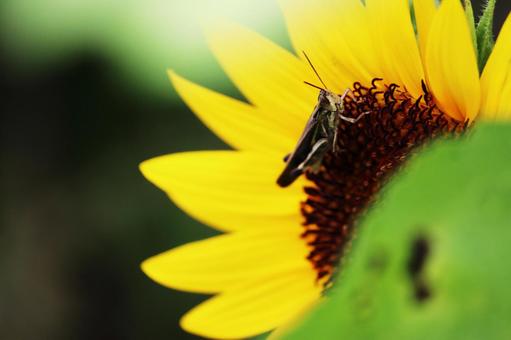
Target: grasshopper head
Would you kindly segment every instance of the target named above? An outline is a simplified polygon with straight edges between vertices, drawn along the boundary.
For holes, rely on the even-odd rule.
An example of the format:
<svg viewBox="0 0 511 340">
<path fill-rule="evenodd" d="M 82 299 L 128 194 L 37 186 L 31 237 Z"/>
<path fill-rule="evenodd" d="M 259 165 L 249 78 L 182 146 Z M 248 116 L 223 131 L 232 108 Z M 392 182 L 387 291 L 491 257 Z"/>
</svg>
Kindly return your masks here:
<svg viewBox="0 0 511 340">
<path fill-rule="evenodd" d="M 321 90 L 319 95 L 318 102 L 321 107 L 322 108 L 329 111 L 336 111 L 338 106 L 342 103 L 342 97 L 330 91 L 326 90 Z"/>
</svg>

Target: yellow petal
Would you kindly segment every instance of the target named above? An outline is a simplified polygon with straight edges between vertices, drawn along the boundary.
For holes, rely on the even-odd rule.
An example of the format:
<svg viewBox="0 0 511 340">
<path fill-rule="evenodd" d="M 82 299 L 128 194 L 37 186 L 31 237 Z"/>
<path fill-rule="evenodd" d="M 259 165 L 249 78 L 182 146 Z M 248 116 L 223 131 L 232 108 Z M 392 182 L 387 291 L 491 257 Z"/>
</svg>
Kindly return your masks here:
<svg viewBox="0 0 511 340">
<path fill-rule="evenodd" d="M 288 322 L 301 313 L 307 306 L 311 306 L 320 296 L 322 287 L 315 283 L 315 272 L 311 268 L 279 276 L 246 282 L 231 290 L 208 300 L 186 314 L 181 321 L 181 326 L 189 332 L 208 338 L 235 339 L 246 338 L 266 332 Z"/>
<path fill-rule="evenodd" d="M 305 80 L 312 81 L 312 74 L 302 62 L 289 52 L 256 33 L 236 24 L 223 21 L 208 24 L 205 30 L 211 49 L 224 69 L 231 79 L 250 102 L 266 112 L 265 119 L 275 122 L 296 134 L 302 129 L 317 100 L 317 90 L 304 85 Z"/>
<path fill-rule="evenodd" d="M 367 17 L 360 0 L 341 0 L 337 1 L 325 0 L 312 1 L 308 0 L 279 0 L 281 5 L 291 39 L 296 52 L 303 58 L 302 51 L 306 52 L 329 88 L 340 93 L 357 81 L 368 83 L 375 77 L 380 76 L 378 68 L 378 55 L 375 50 L 368 30 Z"/>
<path fill-rule="evenodd" d="M 417 43 L 411 20 L 409 4 L 408 0 L 366 0 L 367 11 L 369 15 L 372 29 L 379 56 L 383 65 L 383 78 L 388 83 L 392 82 L 404 87 L 408 92 L 417 97 L 422 93 L 421 82 L 424 78 L 423 68 Z"/>
<path fill-rule="evenodd" d="M 485 67 L 481 80 L 482 103 L 481 110 L 481 119 L 511 119 L 511 16 L 509 16 L 502 28 L 493 51 Z"/>
<path fill-rule="evenodd" d="M 277 186 L 276 180 L 284 165 L 282 157 L 262 154 L 236 151 L 214 151 L 212 152 L 195 152 L 174 154 L 151 159 L 141 164 L 140 168 L 145 177 L 167 193 L 175 203 L 187 213 L 206 224 L 221 230 L 234 230 L 271 225 L 275 228 L 292 223 L 300 224 L 300 203 L 303 199 L 303 179 L 299 180 L 289 188 L 283 189 Z"/>
<path fill-rule="evenodd" d="M 298 270 L 312 270 L 311 264 L 306 259 L 309 251 L 304 240 L 299 236 L 303 231 L 300 225 L 296 225 L 292 228 L 279 228 L 263 226 L 253 229 L 223 235 L 185 245 L 158 255 L 145 261 L 142 266 L 145 273 L 158 283 L 171 288 L 202 293 L 217 293 L 231 289 L 243 282 L 263 278 L 277 277 Z"/>
<path fill-rule="evenodd" d="M 430 29 L 434 16 L 436 9 L 435 0 L 413 0 L 414 10 L 418 32 L 418 37 L 420 48 L 423 58 L 425 58 L 425 54 L 428 37 Z"/>
<path fill-rule="evenodd" d="M 444 0 L 435 15 L 428 37 L 425 63 L 428 83 L 430 90 L 434 96 L 441 110 L 457 120 L 474 119 L 479 111 L 480 101 L 480 90 L 479 75 L 475 52 L 471 35 L 463 9 L 459 0 Z"/>
<path fill-rule="evenodd" d="M 276 113 L 257 108 L 229 97 L 207 89 L 191 82 L 169 71 L 170 78 L 176 89 L 182 98 L 204 123 L 208 127 L 227 143 L 236 149 L 286 153 L 293 148 L 300 132 L 297 127 L 293 130 L 292 118 L 288 125 L 278 121 Z"/>
</svg>

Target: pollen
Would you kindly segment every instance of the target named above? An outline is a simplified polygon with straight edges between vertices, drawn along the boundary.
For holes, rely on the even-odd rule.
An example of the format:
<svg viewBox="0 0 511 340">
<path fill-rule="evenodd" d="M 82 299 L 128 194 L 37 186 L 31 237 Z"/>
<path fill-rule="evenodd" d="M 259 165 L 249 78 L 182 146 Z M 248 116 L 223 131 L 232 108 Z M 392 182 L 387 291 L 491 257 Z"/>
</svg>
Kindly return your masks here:
<svg viewBox="0 0 511 340">
<path fill-rule="evenodd" d="M 459 136 L 467 129 L 469 122 L 457 121 L 438 109 L 424 83 L 422 96 L 413 99 L 405 90 L 394 84 L 383 85 L 381 79 L 374 79 L 368 88 L 359 83 L 355 83 L 345 101 L 343 115 L 355 119 L 363 115 L 355 124 L 342 119 L 338 127 L 337 145 L 324 158 L 320 168 L 317 172 L 309 171 L 305 174 L 310 183 L 305 189 L 307 199 L 301 203 L 304 230 L 302 237 L 310 247 L 309 260 L 317 272 L 317 279 L 326 285 L 331 280 L 341 258 L 349 246 L 362 215 L 375 200 L 382 187 L 418 148 L 437 137 Z"/>
</svg>

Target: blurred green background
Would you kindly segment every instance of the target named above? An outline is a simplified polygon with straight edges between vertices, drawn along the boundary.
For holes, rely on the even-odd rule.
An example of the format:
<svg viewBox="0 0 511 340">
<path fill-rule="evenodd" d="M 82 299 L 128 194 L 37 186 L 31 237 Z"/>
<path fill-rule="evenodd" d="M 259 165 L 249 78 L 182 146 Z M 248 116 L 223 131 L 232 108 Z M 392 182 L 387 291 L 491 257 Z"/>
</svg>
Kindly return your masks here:
<svg viewBox="0 0 511 340">
<path fill-rule="evenodd" d="M 144 180 L 138 170 L 138 164 L 147 158 L 179 151 L 229 148 L 203 126 L 179 99 L 169 83 L 165 70 L 171 67 L 189 79 L 239 98 L 239 94 L 224 74 L 209 51 L 198 22 L 205 15 L 227 17 L 254 29 L 289 49 L 290 45 L 279 8 L 273 0 L 218 1 L 196 0 L 185 1 L 47 0 L 1 0 L 0 5 L 0 65 L 2 73 L 2 147 L 0 172 L 2 195 L 0 235 L 0 339 L 195 339 L 178 328 L 178 317 L 205 297 L 170 290 L 153 283 L 139 269 L 140 261 L 182 243 L 213 235 L 213 231 L 201 225 L 177 209 L 163 193 Z M 498 8 L 496 28 L 500 26 L 511 5 L 502 0 Z"/>
</svg>

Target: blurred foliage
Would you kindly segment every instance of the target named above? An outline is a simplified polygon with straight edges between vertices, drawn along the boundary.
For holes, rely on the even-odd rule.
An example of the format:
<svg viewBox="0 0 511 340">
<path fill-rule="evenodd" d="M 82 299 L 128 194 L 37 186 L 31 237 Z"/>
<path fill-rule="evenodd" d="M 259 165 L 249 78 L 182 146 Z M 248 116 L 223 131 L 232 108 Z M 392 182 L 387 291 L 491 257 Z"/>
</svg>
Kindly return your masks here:
<svg viewBox="0 0 511 340">
<path fill-rule="evenodd" d="M 438 143 L 412 162 L 388 187 L 381 202 L 367 216 L 360 229 L 352 250 L 335 287 L 330 293 L 330 297 L 289 339 L 480 339 L 507 339 L 511 337 L 509 322 L 511 304 L 509 260 L 511 256 L 511 229 L 509 223 L 511 219 L 511 125 L 479 125 L 473 134 L 460 140 Z"/>
<path fill-rule="evenodd" d="M 177 321 L 182 312 L 198 303 L 204 297 L 172 291 L 156 284 L 146 277 L 139 268 L 141 262 L 148 257 L 183 243 L 213 235 L 213 230 L 202 226 L 173 206 L 167 197 L 144 179 L 137 168 L 140 161 L 162 154 L 187 150 L 227 148 L 201 124 L 184 105 L 148 97 L 118 83 L 110 63 L 93 54 L 82 53 L 46 72 L 26 75 L 9 68 L 4 69 L 4 99 L 1 129 L 1 154 L 0 181 L 3 197 L 1 208 L 0 243 L 0 339 L 131 339 L 196 338 L 180 330 Z"/>
<path fill-rule="evenodd" d="M 281 14 L 275 0 L 241 1 L 219 0 L 215 1 L 201 0 L 179 1 L 154 0 L 144 1 L 97 0 L 85 1 L 50 0 L 3 0 L 0 5 L 0 36 L 9 47 L 7 51 L 26 67 L 31 67 L 57 63 L 77 50 L 92 49 L 100 51 L 117 65 L 128 78 L 131 86 L 153 95 L 167 96 L 168 82 L 165 69 L 172 68 L 192 79 L 222 90 L 234 91 L 209 50 L 202 32 L 201 23 L 211 17 L 218 17 L 236 21 L 250 27 L 284 45 L 289 45 Z"/>
</svg>

